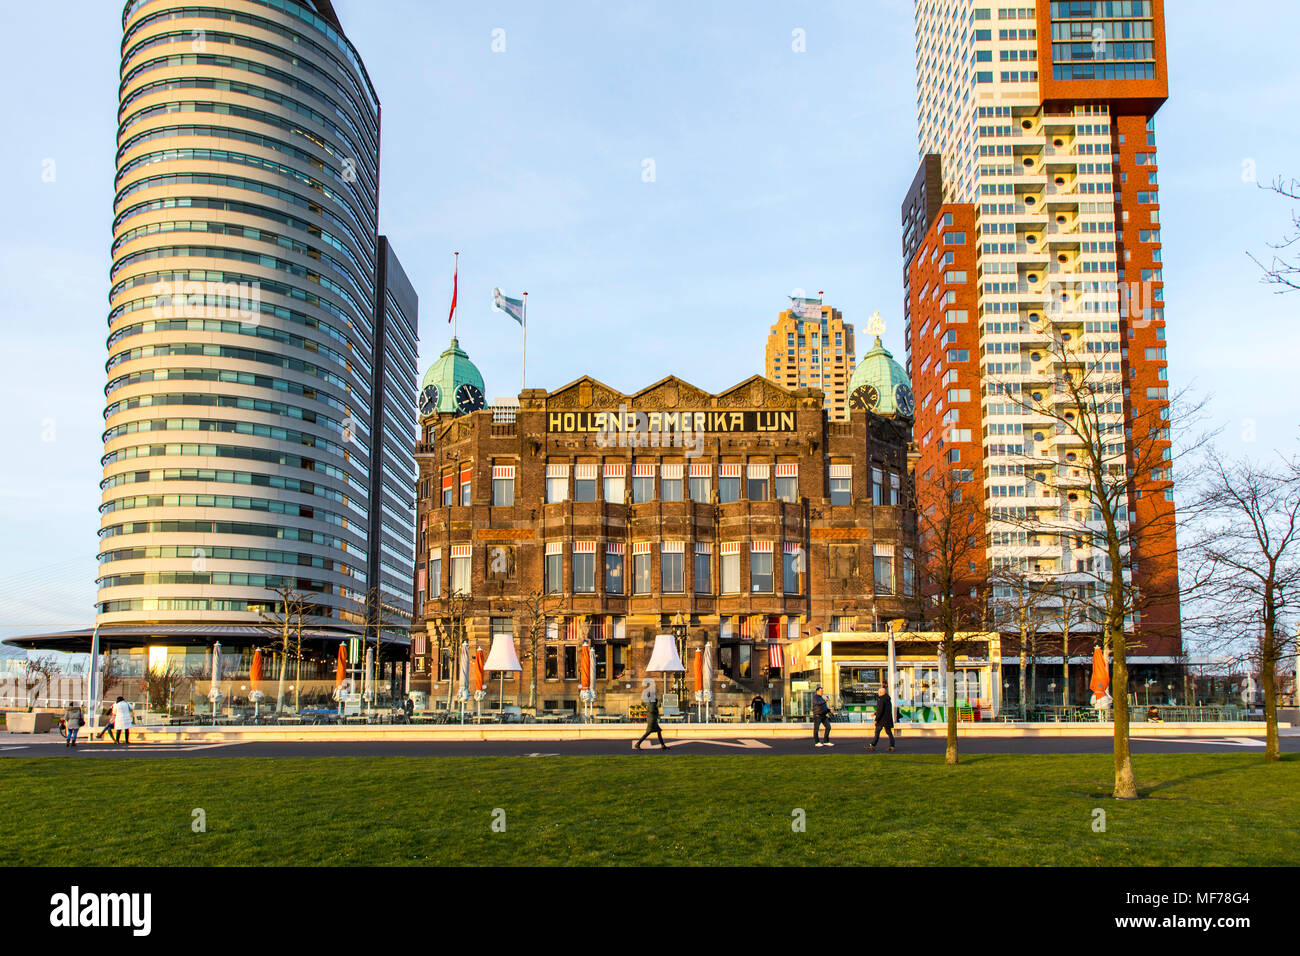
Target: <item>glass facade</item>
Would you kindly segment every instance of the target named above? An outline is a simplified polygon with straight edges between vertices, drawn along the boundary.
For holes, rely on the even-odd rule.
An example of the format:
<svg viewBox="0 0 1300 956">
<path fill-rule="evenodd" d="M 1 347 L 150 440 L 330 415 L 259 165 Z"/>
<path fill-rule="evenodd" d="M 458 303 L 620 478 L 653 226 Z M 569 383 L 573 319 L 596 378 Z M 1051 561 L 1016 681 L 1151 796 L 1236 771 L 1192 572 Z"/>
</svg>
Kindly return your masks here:
<svg viewBox="0 0 1300 956">
<path fill-rule="evenodd" d="M 253 623 L 279 586 L 306 592 L 316 620 L 355 625 L 366 617 L 367 597 L 398 630 L 410 623 L 413 599 L 417 300 L 399 264 L 378 231 L 379 103 L 359 58 L 332 18 L 297 0 L 254 0 L 239 9 L 156 0 L 129 4 L 124 13 L 108 335 L 98 615 L 99 624 Z"/>
</svg>

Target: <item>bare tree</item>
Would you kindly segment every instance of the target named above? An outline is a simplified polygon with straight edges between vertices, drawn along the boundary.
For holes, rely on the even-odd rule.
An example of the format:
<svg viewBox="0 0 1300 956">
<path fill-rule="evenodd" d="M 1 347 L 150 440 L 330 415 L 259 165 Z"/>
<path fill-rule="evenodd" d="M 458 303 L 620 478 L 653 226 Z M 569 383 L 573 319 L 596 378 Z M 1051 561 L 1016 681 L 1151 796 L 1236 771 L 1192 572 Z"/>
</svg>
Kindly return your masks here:
<svg viewBox="0 0 1300 956">
<path fill-rule="evenodd" d="M 50 680 L 62 669 L 54 656 L 39 656 L 26 659 L 23 664 L 27 684 L 28 706 L 33 707 L 43 692 L 48 696 Z"/>
<path fill-rule="evenodd" d="M 1071 639 L 1076 627 L 1098 620 L 1088 586 L 1058 579 L 1052 586 L 1056 607 L 1055 624 L 1059 625 L 1063 667 L 1063 685 L 1062 703 L 1067 707 L 1070 703 L 1070 677 L 1069 662 L 1071 650 Z"/>
<path fill-rule="evenodd" d="M 1050 596 L 1047 583 L 1042 576 L 1030 574 L 1020 565 L 1006 564 L 991 570 L 989 577 L 992 594 L 989 602 L 992 619 L 998 628 L 1011 627 L 1017 632 L 1019 647 L 1019 708 L 1021 720 L 1027 720 L 1030 704 L 1036 700 L 1036 669 L 1039 634 L 1048 617 L 1047 603 Z"/>
<path fill-rule="evenodd" d="M 188 686 L 194 679 L 179 665 L 170 661 L 155 666 L 146 671 L 144 680 L 150 706 L 170 712 L 176 692 Z"/>
<path fill-rule="evenodd" d="M 955 664 L 962 633 L 978 629 L 986 617 L 984 586 L 985 530 L 982 489 L 976 482 L 963 480 L 964 476 L 940 465 L 917 481 L 917 512 L 919 555 L 917 567 L 921 616 L 927 625 L 941 634 L 940 651 L 945 657 L 947 680 L 945 691 L 947 722 L 946 764 L 958 764 L 957 712 L 955 704 Z"/>
<path fill-rule="evenodd" d="M 1290 230 L 1278 243 L 1269 243 L 1272 253 L 1269 261 L 1265 262 L 1251 253 L 1247 253 L 1264 273 L 1262 281 L 1266 284 L 1277 285 L 1279 294 L 1300 290 L 1300 214 L 1293 208 L 1290 213 L 1291 221 Z M 1280 175 L 1269 185 L 1260 187 L 1287 199 L 1300 201 L 1300 180 L 1292 179 L 1288 181 Z"/>
<path fill-rule="evenodd" d="M 261 609 L 258 614 L 270 639 L 269 644 L 281 655 L 277 693 L 277 712 L 284 710 L 285 687 L 290 657 L 298 662 L 297 677 L 294 684 L 295 710 L 301 685 L 300 672 L 302 653 L 302 628 L 309 606 L 303 593 L 292 587 L 285 585 L 271 589 L 278 599 L 275 603 Z"/>
<path fill-rule="evenodd" d="M 449 668 L 449 675 L 446 704 L 449 713 L 451 709 L 453 696 L 453 686 L 455 682 L 456 655 L 465 636 L 465 623 L 472 607 L 472 598 L 470 594 L 460 591 L 454 591 L 444 598 L 435 599 L 433 603 L 437 603 L 443 613 L 432 618 L 434 644 L 437 651 L 437 661 L 442 662 L 445 653 Z M 434 665 L 436 675 L 439 664 Z"/>
<path fill-rule="evenodd" d="M 1153 397 L 1142 403 L 1128 400 L 1121 342 L 1117 333 L 1080 334 L 1087 312 L 1077 317 L 1058 312 L 1035 333 L 1047 340 L 1021 369 L 1029 381 L 990 382 L 985 389 L 1016 407 L 1027 419 L 1023 455 L 1015 466 L 1027 479 L 1021 524 L 1031 534 L 1060 544 L 1060 578 L 1086 584 L 1102 610 L 1102 643 L 1111 662 L 1114 709 L 1115 798 L 1137 799 L 1129 742 L 1128 655 L 1144 617 L 1178 620 L 1177 515 L 1172 502 L 1173 427 L 1183 430 L 1198 419 L 1202 404 L 1183 395 Z M 1179 457 L 1201 448 L 1204 436 L 1182 439 Z M 1136 555 L 1146 564 L 1140 581 L 1135 571 Z M 1166 637 L 1177 637 L 1176 622 Z"/>
<path fill-rule="evenodd" d="M 523 629 L 524 653 L 530 664 L 529 708 L 535 709 L 537 705 L 538 662 L 546 628 L 547 619 L 562 607 L 562 595 L 558 593 L 548 593 L 543 587 L 523 594 L 513 602 L 514 615 L 521 622 Z"/>
<path fill-rule="evenodd" d="M 1300 457 L 1271 468 L 1247 461 L 1229 462 L 1213 451 L 1206 457 L 1199 503 L 1201 527 L 1193 549 L 1196 564 L 1191 587 L 1205 613 L 1198 622 L 1209 646 L 1230 650 L 1257 666 L 1264 692 L 1266 729 L 1266 761 L 1278 761 L 1277 666 L 1296 646 L 1283 618 L 1300 598 L 1296 592 L 1300 587 Z"/>
</svg>

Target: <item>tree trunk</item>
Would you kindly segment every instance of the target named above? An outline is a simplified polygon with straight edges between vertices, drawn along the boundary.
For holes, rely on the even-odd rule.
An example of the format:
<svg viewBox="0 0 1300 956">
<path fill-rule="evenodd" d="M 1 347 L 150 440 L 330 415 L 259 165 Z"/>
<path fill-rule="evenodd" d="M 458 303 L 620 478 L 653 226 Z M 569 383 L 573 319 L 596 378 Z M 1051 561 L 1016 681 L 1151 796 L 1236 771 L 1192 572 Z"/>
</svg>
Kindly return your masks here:
<svg viewBox="0 0 1300 956">
<path fill-rule="evenodd" d="M 1264 684 L 1264 703 L 1266 726 L 1266 744 L 1265 759 L 1267 763 L 1280 760 L 1276 684 L 1276 649 L 1274 631 L 1271 621 L 1266 621 L 1262 647 L 1262 668 L 1261 678 Z"/>
<path fill-rule="evenodd" d="M 1121 615 L 1117 631 L 1112 632 L 1110 641 L 1114 655 L 1112 670 L 1114 718 L 1114 767 L 1115 779 L 1113 796 L 1117 799 L 1137 799 L 1138 795 L 1131 760 L 1129 730 L 1128 676 L 1127 672 L 1125 638 L 1123 631 L 1123 619 Z"/>
<path fill-rule="evenodd" d="M 1070 703 L 1069 646 L 1069 628 L 1068 623 L 1063 626 L 1062 646 L 1063 654 L 1063 695 L 1062 700 L 1064 706 L 1068 707 Z"/>
<path fill-rule="evenodd" d="M 947 665 L 945 696 L 947 707 L 946 749 L 945 762 L 949 765 L 955 765 L 959 763 L 957 728 L 957 712 L 955 702 L 955 649 L 953 635 L 947 635 L 945 642 L 945 654 Z"/>
<path fill-rule="evenodd" d="M 1022 631 L 1019 653 L 1018 682 L 1018 703 L 1021 721 L 1027 720 L 1026 695 L 1026 681 L 1027 659 L 1023 632 Z"/>
</svg>

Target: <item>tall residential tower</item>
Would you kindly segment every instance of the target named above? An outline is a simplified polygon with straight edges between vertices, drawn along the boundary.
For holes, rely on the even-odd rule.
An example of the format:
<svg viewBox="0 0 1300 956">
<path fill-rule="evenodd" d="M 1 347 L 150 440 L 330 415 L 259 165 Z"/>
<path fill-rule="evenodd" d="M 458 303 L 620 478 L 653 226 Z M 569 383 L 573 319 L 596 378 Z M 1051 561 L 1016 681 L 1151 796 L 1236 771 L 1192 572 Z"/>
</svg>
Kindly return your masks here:
<svg viewBox="0 0 1300 956">
<path fill-rule="evenodd" d="M 943 470 L 978 489 L 990 520 L 987 555 L 990 570 L 1009 567 L 1086 587 L 1103 556 L 1070 527 L 1094 518 L 1080 495 L 1080 450 L 1067 434 L 1025 407 L 1078 364 L 1111 396 L 1099 406 L 1099 422 L 1118 469 L 1128 468 L 1134 483 L 1124 518 L 1148 530 L 1135 538 L 1123 572 L 1142 594 L 1163 594 L 1126 623 L 1141 635 L 1136 661 L 1168 663 L 1179 647 L 1171 476 L 1167 467 L 1139 469 L 1134 423 L 1165 420 L 1153 447 L 1158 458 L 1169 459 L 1168 396 L 1155 114 L 1167 96 L 1163 0 L 1025 0 L 1008 7 L 991 0 L 916 0 L 915 9 L 920 169 L 902 208 L 908 360 L 917 398 L 918 482 Z M 1014 519 L 1049 513 L 1060 522 L 1054 533 L 1036 534 Z"/>
<path fill-rule="evenodd" d="M 854 369 L 854 325 L 845 323 L 841 311 L 822 303 L 819 292 L 819 298 L 791 297 L 791 307 L 779 314 L 777 323 L 771 327 L 766 345 L 764 375 L 770 381 L 788 388 L 813 387 L 825 393 L 824 406 L 832 420 L 848 420 L 848 383 Z"/>
<path fill-rule="evenodd" d="M 97 618 L 102 638 L 165 645 L 246 640 L 277 587 L 297 588 L 313 604 L 312 637 L 338 636 L 383 609 L 384 622 L 400 631 L 412 612 L 417 297 L 386 240 L 377 234 L 381 106 L 365 69 L 327 0 L 132 0 L 124 7 L 110 295 Z"/>
</svg>

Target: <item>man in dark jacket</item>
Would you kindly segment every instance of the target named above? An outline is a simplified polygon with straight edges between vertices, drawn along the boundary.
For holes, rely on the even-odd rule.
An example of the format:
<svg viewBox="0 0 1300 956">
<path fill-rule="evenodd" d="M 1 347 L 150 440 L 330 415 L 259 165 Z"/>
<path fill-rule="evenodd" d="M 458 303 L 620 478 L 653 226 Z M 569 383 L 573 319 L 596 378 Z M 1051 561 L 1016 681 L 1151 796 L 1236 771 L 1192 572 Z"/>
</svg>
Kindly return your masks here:
<svg viewBox="0 0 1300 956">
<path fill-rule="evenodd" d="M 884 729 L 889 739 L 889 752 L 893 752 L 895 748 L 895 740 L 892 731 L 894 720 L 892 699 L 886 687 L 882 686 L 878 691 L 875 714 L 875 732 L 873 740 L 869 745 L 869 750 L 875 751 L 882 729 Z"/>
<path fill-rule="evenodd" d="M 762 697 L 756 694 L 751 701 L 751 709 L 754 722 L 760 722 L 763 718 L 765 703 Z"/>
<path fill-rule="evenodd" d="M 828 700 L 823 695 L 821 685 L 817 685 L 812 700 L 813 734 L 815 747 L 835 746 L 829 739 L 830 733 L 830 715 L 831 711 Z M 820 739 L 818 732 L 820 726 L 824 726 L 825 730 L 824 736 Z"/>
</svg>

